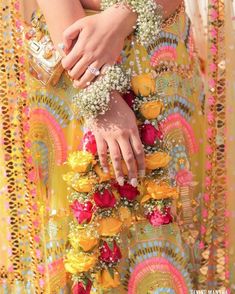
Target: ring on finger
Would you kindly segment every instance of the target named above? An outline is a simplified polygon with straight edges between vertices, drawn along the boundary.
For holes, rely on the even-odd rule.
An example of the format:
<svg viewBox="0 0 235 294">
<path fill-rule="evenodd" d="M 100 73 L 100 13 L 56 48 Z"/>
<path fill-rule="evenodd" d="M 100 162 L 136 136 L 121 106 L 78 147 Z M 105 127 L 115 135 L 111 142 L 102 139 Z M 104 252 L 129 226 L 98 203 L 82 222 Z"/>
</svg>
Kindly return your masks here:
<svg viewBox="0 0 235 294">
<path fill-rule="evenodd" d="M 88 69 L 93 75 L 98 76 L 100 75 L 100 70 L 97 68 L 90 65 L 89 64 Z"/>
</svg>

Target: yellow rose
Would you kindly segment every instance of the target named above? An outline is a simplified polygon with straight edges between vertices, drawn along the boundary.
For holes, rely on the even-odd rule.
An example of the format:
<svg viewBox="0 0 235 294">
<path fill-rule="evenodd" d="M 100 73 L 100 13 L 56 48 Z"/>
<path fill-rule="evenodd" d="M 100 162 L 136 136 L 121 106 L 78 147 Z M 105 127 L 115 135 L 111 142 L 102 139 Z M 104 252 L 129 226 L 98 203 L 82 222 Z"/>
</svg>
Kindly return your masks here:
<svg viewBox="0 0 235 294">
<path fill-rule="evenodd" d="M 86 173 L 91 167 L 95 162 L 94 158 L 92 154 L 86 151 L 78 151 L 76 152 L 70 153 L 68 159 L 68 163 L 72 169 L 76 172 L 81 173 Z"/>
<path fill-rule="evenodd" d="M 120 232 L 122 226 L 122 222 L 116 218 L 112 217 L 107 217 L 109 218 L 104 218 L 99 221 L 99 231 L 100 235 L 105 236 L 113 236 Z"/>
<path fill-rule="evenodd" d="M 96 181 L 94 178 L 90 178 L 86 176 L 80 176 L 74 172 L 70 172 L 64 175 L 63 174 L 63 178 L 69 186 L 73 187 L 77 192 L 86 193 L 92 192 L 90 191 L 92 190 L 94 183 L 95 185 Z"/>
<path fill-rule="evenodd" d="M 111 288 L 115 288 L 119 286 L 120 284 L 120 277 L 118 272 L 116 271 L 114 271 L 114 277 L 111 276 L 110 272 L 106 269 L 103 270 L 97 274 L 97 283 L 103 288 L 107 288 L 105 289 Z"/>
<path fill-rule="evenodd" d="M 66 256 L 64 264 L 65 266 L 66 271 L 72 274 L 76 274 L 88 271 L 94 267 L 97 261 L 97 255 L 93 254 L 87 254 L 82 252 L 76 253 L 75 254 L 73 250 L 71 250 Z"/>
<path fill-rule="evenodd" d="M 79 232 L 69 234 L 69 240 L 72 247 L 76 250 L 77 250 L 80 248 L 84 251 L 86 252 L 89 251 L 95 247 L 98 243 L 99 239 L 93 234 L 88 235 L 87 230 L 88 229 L 84 229 L 82 230 L 77 231 Z"/>
<path fill-rule="evenodd" d="M 138 75 L 133 77 L 131 81 L 132 88 L 134 92 L 136 95 L 149 96 L 150 94 L 154 94 L 156 91 L 156 84 L 154 78 L 153 78 L 151 73 L 143 73 L 145 74 Z"/>
<path fill-rule="evenodd" d="M 164 106 L 162 102 L 160 101 L 150 101 L 141 105 L 140 110 L 141 114 L 147 119 L 153 119 L 157 118 L 157 117 L 161 112 L 162 111 Z"/>
<path fill-rule="evenodd" d="M 121 164 L 123 175 L 128 175 L 128 172 L 126 164 L 124 160 L 123 161 L 122 159 Z M 115 178 L 115 174 L 114 169 L 112 164 L 111 162 L 109 166 L 111 178 Z"/>
<path fill-rule="evenodd" d="M 178 198 L 179 193 L 177 188 L 173 187 L 171 187 L 168 183 L 164 182 L 159 183 L 159 184 L 155 182 L 150 180 L 145 180 L 146 195 L 142 198 L 141 203 L 145 203 L 146 202 L 150 199 L 155 199 L 157 200 L 169 198 Z"/>
<path fill-rule="evenodd" d="M 104 173 L 101 167 L 99 167 L 101 166 L 97 164 L 94 168 L 94 169 L 96 173 L 99 178 L 99 183 L 101 183 L 107 181 L 111 179 L 111 174 L 109 173 Z"/>
<path fill-rule="evenodd" d="M 153 170 L 158 168 L 162 168 L 167 166 L 171 159 L 171 158 L 167 153 L 163 152 L 156 152 L 152 154 L 147 154 L 145 158 L 146 168 L 150 170 Z"/>
<path fill-rule="evenodd" d="M 123 207 L 122 205 L 119 209 L 119 213 L 120 219 L 126 227 L 127 227 L 131 226 L 132 222 L 132 216 L 131 212 L 128 207 Z"/>
</svg>

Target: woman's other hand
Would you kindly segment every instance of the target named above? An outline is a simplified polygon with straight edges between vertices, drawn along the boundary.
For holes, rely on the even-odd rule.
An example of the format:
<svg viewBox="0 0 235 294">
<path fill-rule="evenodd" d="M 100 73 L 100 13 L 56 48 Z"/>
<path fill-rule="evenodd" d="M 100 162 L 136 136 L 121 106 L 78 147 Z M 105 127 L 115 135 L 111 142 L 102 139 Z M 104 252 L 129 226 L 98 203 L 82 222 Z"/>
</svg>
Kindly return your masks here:
<svg viewBox="0 0 235 294">
<path fill-rule="evenodd" d="M 67 56 L 63 58 L 62 63 L 63 67 L 67 70 L 69 74 L 74 81 L 74 87 L 80 88 L 84 88 L 95 79 L 95 75 L 89 71 L 88 66 L 95 68 L 100 70 L 104 64 L 113 65 L 117 60 L 123 48 L 125 38 L 134 30 L 133 26 L 136 24 L 137 15 L 124 5 L 117 6 L 115 5 L 100 13 L 85 17 L 77 21 L 72 25 L 66 29 L 63 35 L 63 41 L 65 48 L 65 52 Z"/>
<path fill-rule="evenodd" d="M 114 91 L 111 96 L 110 107 L 106 113 L 91 121 L 91 127 L 96 139 L 99 157 L 101 165 L 104 171 L 108 171 L 109 166 L 108 163 L 108 156 L 107 151 L 108 149 L 113 166 L 116 178 L 121 186 L 124 182 L 124 177 L 122 167 L 122 158 L 127 166 L 129 182 L 135 187 L 137 184 L 137 175 L 143 177 L 145 173 L 145 161 L 143 145 L 140 138 L 135 116 L 133 112 L 118 92 Z"/>
</svg>

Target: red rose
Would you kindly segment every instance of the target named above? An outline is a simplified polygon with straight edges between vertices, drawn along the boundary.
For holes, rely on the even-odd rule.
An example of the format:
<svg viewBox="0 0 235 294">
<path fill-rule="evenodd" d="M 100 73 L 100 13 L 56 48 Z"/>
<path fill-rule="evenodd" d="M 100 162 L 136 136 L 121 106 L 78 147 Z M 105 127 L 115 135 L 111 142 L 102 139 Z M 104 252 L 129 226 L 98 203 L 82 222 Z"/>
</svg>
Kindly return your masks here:
<svg viewBox="0 0 235 294">
<path fill-rule="evenodd" d="M 95 137 L 91 131 L 89 131 L 85 133 L 83 137 L 83 145 L 86 151 L 87 151 L 93 154 L 94 155 L 98 154 L 97 153 L 97 146 L 96 142 Z"/>
<path fill-rule="evenodd" d="M 147 218 L 152 225 L 156 227 L 157 227 L 162 225 L 171 223 L 173 219 L 170 213 L 170 207 L 166 207 L 164 211 L 164 214 L 160 211 L 157 209 L 147 215 Z"/>
<path fill-rule="evenodd" d="M 122 95 L 123 98 L 130 108 L 133 108 L 134 101 L 136 97 L 133 91 L 131 91 Z"/>
<path fill-rule="evenodd" d="M 90 294 L 90 293 L 92 286 L 92 282 L 89 280 L 86 286 L 81 282 L 75 284 L 72 289 L 72 294 Z"/>
<path fill-rule="evenodd" d="M 113 241 L 113 244 L 112 249 L 109 247 L 107 242 L 104 242 L 102 247 L 100 251 L 100 257 L 98 258 L 104 262 L 111 263 L 109 262 L 115 263 L 122 258 L 122 255 L 120 249 L 116 243 L 116 241 Z"/>
<path fill-rule="evenodd" d="M 103 208 L 113 208 L 116 203 L 116 199 L 112 192 L 106 189 L 102 192 L 97 192 L 93 195 L 94 199 L 95 202 L 98 207 Z"/>
<path fill-rule="evenodd" d="M 151 124 L 145 124 L 141 126 L 140 137 L 141 135 L 141 141 L 145 144 L 150 145 L 154 145 L 158 137 L 158 133 L 156 128 Z"/>
<path fill-rule="evenodd" d="M 116 186 L 119 193 L 122 198 L 125 198 L 130 201 L 134 201 L 138 195 L 139 193 L 138 189 L 127 183 L 126 182 L 123 186 L 117 185 Z"/>
<path fill-rule="evenodd" d="M 91 202 L 89 201 L 83 204 L 78 202 L 78 200 L 75 200 L 71 206 L 70 206 L 73 211 L 74 215 L 76 218 L 79 224 L 88 223 L 89 223 L 92 217 L 92 209 L 93 207 Z"/>
</svg>

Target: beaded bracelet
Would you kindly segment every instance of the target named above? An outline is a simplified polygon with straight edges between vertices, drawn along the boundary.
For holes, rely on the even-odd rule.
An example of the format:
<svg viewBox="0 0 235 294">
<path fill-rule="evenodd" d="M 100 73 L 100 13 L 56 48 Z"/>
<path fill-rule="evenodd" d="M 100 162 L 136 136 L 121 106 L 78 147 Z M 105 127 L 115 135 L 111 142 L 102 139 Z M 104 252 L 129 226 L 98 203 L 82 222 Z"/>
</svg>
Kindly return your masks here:
<svg viewBox="0 0 235 294">
<path fill-rule="evenodd" d="M 155 40 L 161 28 L 162 23 L 163 19 L 162 14 L 162 6 L 158 5 L 155 0 L 101 0 L 101 9 L 105 10 L 111 6 L 116 4 L 120 5 L 123 4 L 131 8 L 132 11 L 137 13 L 138 16 L 135 28 L 135 32 L 137 40 L 140 44 L 146 47 L 152 44 Z"/>
<path fill-rule="evenodd" d="M 89 86 L 81 91 L 73 97 L 73 104 L 77 109 L 79 114 L 85 118 L 85 119 L 94 118 L 105 113 L 109 108 L 109 104 L 110 100 L 111 92 L 116 90 L 120 93 L 124 93 L 129 90 L 130 86 L 130 71 L 125 71 L 118 65 L 115 65 L 108 67 L 103 77 L 97 80 Z"/>
</svg>

